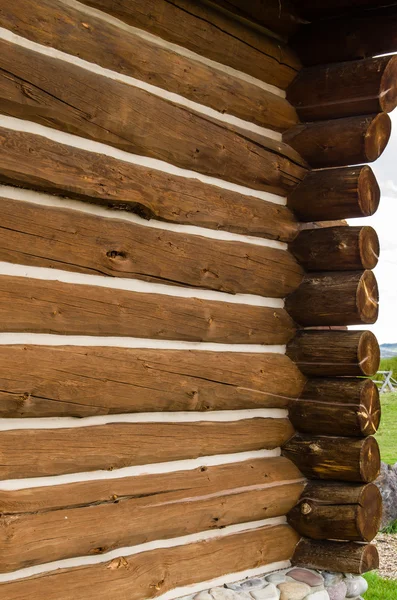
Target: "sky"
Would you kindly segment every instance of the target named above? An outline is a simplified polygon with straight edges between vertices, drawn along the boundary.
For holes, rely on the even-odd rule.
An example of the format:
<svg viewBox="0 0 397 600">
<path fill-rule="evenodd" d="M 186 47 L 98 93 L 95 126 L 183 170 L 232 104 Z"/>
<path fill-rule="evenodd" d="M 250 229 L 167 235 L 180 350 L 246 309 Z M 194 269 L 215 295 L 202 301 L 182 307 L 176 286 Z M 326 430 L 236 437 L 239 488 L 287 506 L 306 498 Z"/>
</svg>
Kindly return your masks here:
<svg viewBox="0 0 397 600">
<path fill-rule="evenodd" d="M 371 217 L 349 220 L 349 225 L 370 225 L 375 228 L 380 239 L 381 250 L 379 263 L 374 270 L 378 283 L 380 295 L 379 318 L 375 325 L 366 327 L 374 332 L 378 339 L 379 343 L 397 343 L 397 108 L 391 115 L 393 126 L 391 138 L 385 151 L 377 161 L 371 164 L 379 183 L 382 194 L 379 210 Z"/>
</svg>

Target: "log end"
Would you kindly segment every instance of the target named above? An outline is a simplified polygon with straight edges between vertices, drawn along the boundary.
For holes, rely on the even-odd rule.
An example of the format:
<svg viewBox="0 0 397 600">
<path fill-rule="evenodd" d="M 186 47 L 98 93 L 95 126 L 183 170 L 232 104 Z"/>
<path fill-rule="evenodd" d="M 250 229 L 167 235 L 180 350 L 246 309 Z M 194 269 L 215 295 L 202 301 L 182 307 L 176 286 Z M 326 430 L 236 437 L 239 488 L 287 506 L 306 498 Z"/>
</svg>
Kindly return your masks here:
<svg viewBox="0 0 397 600">
<path fill-rule="evenodd" d="M 375 335 L 370 331 L 363 331 L 358 342 L 357 353 L 358 364 L 363 375 L 370 377 L 376 374 L 380 364 L 380 348 Z"/>
<path fill-rule="evenodd" d="M 375 276 L 372 271 L 367 270 L 363 272 L 358 284 L 356 294 L 356 304 L 358 317 L 361 323 L 372 324 L 377 321 L 379 309 L 379 294 L 377 282 Z"/>
<path fill-rule="evenodd" d="M 372 483 L 364 487 L 359 501 L 360 505 L 358 510 L 356 523 L 358 531 L 362 541 L 371 542 L 378 533 L 381 526 L 382 514 L 382 497 L 378 487 Z"/>
<path fill-rule="evenodd" d="M 391 112 L 397 107 L 397 56 L 393 55 L 390 59 L 384 71 L 381 82 L 379 98 L 380 98 L 380 105 L 382 110 L 387 113 Z"/>
<path fill-rule="evenodd" d="M 322 570 L 347 572 L 360 575 L 364 573 L 379 568 L 379 556 L 376 546 L 369 544 L 360 544 L 353 542 L 316 541 L 303 538 L 298 544 L 292 559 L 292 564 L 308 568 Z"/>
<path fill-rule="evenodd" d="M 379 476 L 381 465 L 380 452 L 378 444 L 375 438 L 371 437 L 367 437 L 362 444 L 360 454 L 360 471 L 361 481 L 368 483 L 373 482 Z"/>
<path fill-rule="evenodd" d="M 365 157 L 368 162 L 372 162 L 379 158 L 387 146 L 391 133 L 391 120 L 387 113 L 380 113 L 374 117 L 369 125 L 365 135 L 364 143 L 365 147 Z"/>
<path fill-rule="evenodd" d="M 381 415 L 381 407 L 379 391 L 376 385 L 372 380 L 368 379 L 363 382 L 360 392 L 360 410 L 358 414 L 358 424 L 359 430 L 363 436 L 369 436 L 375 434 L 379 427 Z"/>
<path fill-rule="evenodd" d="M 358 180 L 358 203 L 361 214 L 361 216 L 372 216 L 377 210 L 380 202 L 381 192 L 377 180 L 372 169 L 367 165 L 361 168 Z"/>
<path fill-rule="evenodd" d="M 360 229 L 358 244 L 361 264 L 364 269 L 374 269 L 378 262 L 380 251 L 380 245 L 378 236 L 376 232 L 372 227 L 365 226 Z"/>
</svg>

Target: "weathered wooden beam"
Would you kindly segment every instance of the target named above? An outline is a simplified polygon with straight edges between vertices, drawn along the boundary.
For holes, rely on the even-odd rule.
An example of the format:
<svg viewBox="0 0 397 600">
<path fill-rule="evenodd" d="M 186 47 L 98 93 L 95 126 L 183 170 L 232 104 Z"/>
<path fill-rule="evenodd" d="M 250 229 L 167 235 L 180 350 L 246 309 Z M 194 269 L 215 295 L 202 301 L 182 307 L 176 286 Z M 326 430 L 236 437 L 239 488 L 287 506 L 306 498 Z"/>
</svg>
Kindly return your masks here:
<svg viewBox="0 0 397 600">
<path fill-rule="evenodd" d="M 380 456 L 379 449 L 376 439 L 372 437 L 357 439 L 348 437 L 305 435 L 298 433 L 283 446 L 283 455 L 292 460 L 305 476 L 311 479 L 336 480 L 369 483 L 374 481 L 380 473 Z"/>
<path fill-rule="evenodd" d="M 397 105 L 397 56 L 386 56 L 376 58 L 325 65 L 302 69 L 288 90 L 288 99 L 296 108 L 301 121 L 313 121 L 372 114 L 383 112 L 391 112 Z"/>
<path fill-rule="evenodd" d="M 176 0 L 160 3 L 156 0 L 147 0 L 143 3 L 139 0 L 123 0 L 116 2 L 109 0 L 85 0 L 84 3 L 106 12 L 137 28 L 145 30 L 180 46 L 187 48 L 200 55 L 248 74 L 265 82 L 285 89 L 295 76 L 300 67 L 300 63 L 296 56 L 286 43 L 268 36 L 264 32 L 239 21 L 232 15 L 226 14 L 208 3 L 204 3 L 193 0 Z"/>
<path fill-rule="evenodd" d="M 372 376 L 378 371 L 380 360 L 380 349 L 376 338 L 372 332 L 368 331 L 300 331 L 287 346 L 287 354 L 297 365 L 304 374 L 311 377 L 364 376 Z"/>
<path fill-rule="evenodd" d="M 10 276 L 0 276 L 0 331 L 12 331 L 77 335 L 120 336 L 229 343 L 283 344 L 290 340 L 296 330 L 292 320 L 284 309 L 256 306 L 151 293 L 134 292 L 93 285 L 75 284 Z"/>
<path fill-rule="evenodd" d="M 320 541 L 315 541 L 307 539 L 302 539 L 297 546 L 292 561 L 293 564 L 303 567 L 338 572 L 347 572 L 355 574 L 361 574 L 379 568 L 379 556 L 376 546 L 371 544 L 364 544 L 352 542 Z"/>
<path fill-rule="evenodd" d="M 307 326 L 371 324 L 376 322 L 378 315 L 378 303 L 379 297 L 377 283 L 373 271 L 356 271 L 315 273 L 306 275 L 302 283 L 298 289 L 287 297 L 285 307 L 287 311 L 295 321 L 302 326 Z"/>
<path fill-rule="evenodd" d="M 65 499 L 61 500 L 59 486 L 47 487 L 47 495 L 63 502 L 63 508 L 47 510 L 48 501 L 44 499 L 44 505 L 38 504 L 38 497 L 34 501 L 37 511 L 7 513 L 0 498 L 2 512 L 0 534 L 0 571 L 4 572 L 51 561 L 108 552 L 116 548 L 136 545 L 152 541 L 188 535 L 199 532 L 223 528 L 234 524 L 285 515 L 297 503 L 304 488 L 303 480 L 297 468 L 286 459 L 280 457 L 273 459 L 265 459 L 178 472 L 125 478 L 114 483 L 108 480 L 105 485 L 114 493 L 105 499 L 93 496 L 93 489 L 98 486 L 98 482 L 85 482 L 80 495 L 70 499 L 71 505 L 65 504 Z M 85 495 L 93 498 L 92 503 L 82 501 Z M 13 497 L 18 503 L 18 493 L 13 492 Z M 43 488 L 33 488 L 41 494 Z M 49 534 L 52 541 L 49 546 L 48 539 Z"/>
<path fill-rule="evenodd" d="M 380 199 L 380 189 L 372 169 L 367 165 L 362 166 L 317 170 L 309 172 L 303 181 L 288 197 L 288 206 L 300 220 L 305 222 L 324 221 L 370 216 L 376 212 Z"/>
<path fill-rule="evenodd" d="M 325 228 L 302 230 L 289 248 L 300 264 L 308 271 L 351 271 L 365 269 L 373 269 L 377 264 L 380 251 L 379 239 L 375 230 L 368 226 L 337 226 Z"/>
<path fill-rule="evenodd" d="M 46 429 L 10 430 L 0 432 L 0 452 L 4 459 L 0 468 L 0 479 L 34 477 L 97 470 L 110 470 L 136 465 L 194 458 L 202 456 L 240 452 L 263 449 L 273 449 L 285 443 L 294 432 L 289 420 L 285 418 L 255 418 L 226 422 L 213 422 L 209 421 L 176 423 L 163 422 L 145 423 L 120 423 L 59 429 Z"/>
<path fill-rule="evenodd" d="M 237 242 L 220 241 L 200 236 L 161 230 L 123 221 L 96 216 L 79 211 L 57 208 L 0 198 L 2 245 L 0 251 L 0 261 L 66 270 L 89 274 L 138 279 L 174 285 L 211 289 L 233 293 L 248 293 L 271 297 L 283 297 L 295 289 L 303 278 L 303 271 L 292 254 L 284 250 Z"/>
<path fill-rule="evenodd" d="M 292 241 L 298 230 L 298 225 L 291 211 L 285 206 L 204 183 L 196 179 L 180 177 L 113 158 L 55 142 L 42 136 L 0 128 L 0 182 L 65 196 L 123 211 L 134 212 L 147 219 L 153 218 L 174 223 L 179 223 L 279 239 L 283 241 Z"/>
<path fill-rule="evenodd" d="M 0 345 L 0 417 L 48 417 L 59 416 L 82 417 L 110 414 L 143 412 L 231 410 L 285 407 L 302 392 L 305 380 L 295 364 L 285 355 L 274 353 L 211 352 L 196 350 L 167 350 L 72 346 Z"/>
<path fill-rule="evenodd" d="M 294 126 L 285 133 L 283 137 L 284 141 L 300 154 L 313 168 L 322 168 L 346 166 L 375 161 L 383 152 L 389 140 L 391 132 L 391 119 L 385 112 L 380 114 L 344 118 L 306 123 Z"/>
<path fill-rule="evenodd" d="M 330 20 L 320 20 L 300 28 L 293 41 L 292 45 L 305 65 L 325 64 L 342 61 L 355 60 L 385 54 L 395 53 L 397 49 L 397 6 L 394 1 L 389 7 L 382 1 L 382 7 L 350 16 L 346 15 Z"/>
<path fill-rule="evenodd" d="M 178 94 L 223 113 L 227 113 L 277 131 L 283 131 L 297 122 L 296 112 L 287 100 L 250 82 L 237 77 L 232 72 L 226 73 L 210 65 L 186 56 L 143 37 L 131 28 L 120 28 L 116 24 L 87 13 L 81 5 L 77 8 L 66 4 L 59 0 L 19 0 L 16 5 L 4 4 L 0 17 L 0 25 L 39 44 L 50 46 L 106 68 Z"/>
<path fill-rule="evenodd" d="M 16 600 L 27 596 L 32 600 L 55 597 L 59 600 L 72 600 L 76 598 L 93 597 L 97 600 L 123 600 L 127 597 L 131 600 L 140 600 L 145 597 L 153 598 L 163 594 L 172 589 L 194 584 L 203 581 L 208 581 L 232 572 L 238 573 L 277 561 L 290 560 L 300 536 L 288 525 L 270 526 L 204 541 L 167 548 L 148 551 L 113 559 L 112 561 L 42 573 L 33 577 L 0 584 L 0 593 L 4 600 Z"/>
<path fill-rule="evenodd" d="M 371 379 L 351 378 L 335 378 L 331 379 L 319 377 L 308 380 L 300 397 L 291 404 L 289 410 L 290 420 L 298 431 L 320 435 L 363 436 L 375 434 L 379 426 L 381 413 L 381 408 L 378 389 L 375 383 Z"/>
<path fill-rule="evenodd" d="M 237 129 L 220 121 L 171 102 L 140 88 L 98 74 L 65 61 L 45 55 L 6 41 L 0 41 L 0 110 L 11 116 L 29 120 L 118 148 L 133 154 L 142 155 L 169 163 L 179 167 L 261 190 L 282 194 L 296 186 L 306 173 L 305 163 L 295 151 L 287 145 L 264 136 Z"/>
<path fill-rule="evenodd" d="M 356 484 L 327 483 L 310 481 L 304 490 L 298 504 L 288 513 L 288 523 L 300 534 L 305 537 L 318 540 L 335 540 L 369 542 L 373 540 L 380 528 L 382 512 L 382 497 L 377 486 L 372 483 L 364 485 Z"/>
</svg>

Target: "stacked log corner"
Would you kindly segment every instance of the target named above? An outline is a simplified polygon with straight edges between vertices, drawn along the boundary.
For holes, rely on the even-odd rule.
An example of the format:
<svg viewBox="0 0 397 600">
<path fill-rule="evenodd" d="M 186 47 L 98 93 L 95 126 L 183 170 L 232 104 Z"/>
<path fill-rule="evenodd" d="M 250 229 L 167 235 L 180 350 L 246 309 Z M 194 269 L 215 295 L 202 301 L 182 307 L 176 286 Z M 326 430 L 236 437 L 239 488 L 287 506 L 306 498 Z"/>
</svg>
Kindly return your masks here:
<svg viewBox="0 0 397 600">
<path fill-rule="evenodd" d="M 287 97 L 294 106 L 302 122 L 284 133 L 284 138 L 308 163 L 311 169 L 303 180 L 288 197 L 288 206 L 302 223 L 323 222 L 321 229 L 303 229 L 289 245 L 290 250 L 306 273 L 300 286 L 286 298 L 285 308 L 298 326 L 298 332 L 287 347 L 287 354 L 307 378 L 303 393 L 289 405 L 289 417 L 297 433 L 283 446 L 283 455 L 295 463 L 308 481 L 297 505 L 289 512 L 288 522 L 302 537 L 295 551 L 293 563 L 311 568 L 360 573 L 376 568 L 379 562 L 376 547 L 370 544 L 380 528 L 382 509 L 381 495 L 373 482 L 380 472 L 380 456 L 378 444 L 373 436 L 379 427 L 381 410 L 378 389 L 370 377 L 376 373 L 381 358 L 376 337 L 369 331 L 342 331 L 340 326 L 373 324 L 378 316 L 378 289 L 373 271 L 379 256 L 379 242 L 376 232 L 369 226 L 333 226 L 333 221 L 372 215 L 377 209 L 380 198 L 379 186 L 371 168 L 365 164 L 378 158 L 387 145 L 390 135 L 390 120 L 388 113 L 397 106 L 397 57 L 366 58 L 330 64 L 318 59 L 314 50 L 319 38 L 306 54 L 304 35 L 297 32 L 295 39 L 305 65 L 287 91 Z M 301 27 L 314 38 L 316 33 L 313 25 Z"/>
</svg>

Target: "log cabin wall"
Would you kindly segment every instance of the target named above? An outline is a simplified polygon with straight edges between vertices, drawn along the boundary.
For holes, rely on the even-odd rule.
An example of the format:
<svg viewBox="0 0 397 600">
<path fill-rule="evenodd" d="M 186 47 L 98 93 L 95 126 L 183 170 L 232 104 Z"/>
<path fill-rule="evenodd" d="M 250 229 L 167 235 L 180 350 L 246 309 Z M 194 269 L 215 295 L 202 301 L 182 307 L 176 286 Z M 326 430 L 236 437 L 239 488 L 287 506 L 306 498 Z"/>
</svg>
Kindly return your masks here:
<svg viewBox="0 0 397 600">
<path fill-rule="evenodd" d="M 317 117 L 306 113 L 300 102 L 309 86 L 297 52 L 285 39 L 299 35 L 300 7 L 270 1 L 265 9 L 258 3 L 180 0 L 92 0 L 82 3 L 71 0 L 0 0 L 0 191 L 2 210 L 0 261 L 0 479 L 0 591 L 4 600 L 30 598 L 138 600 L 166 595 L 170 600 L 192 590 L 289 565 L 291 561 L 330 569 L 348 555 L 352 572 L 361 572 L 377 563 L 373 546 L 353 543 L 372 539 L 381 507 L 371 484 L 378 467 L 377 445 L 371 436 L 379 422 L 377 398 L 371 383 L 353 377 L 372 374 L 379 360 L 376 341 L 369 332 L 310 330 L 373 322 L 377 314 L 376 282 L 371 272 L 378 252 L 376 233 L 370 228 L 303 229 L 302 224 L 373 214 L 379 201 L 379 189 L 369 166 L 347 166 L 371 161 L 384 150 L 389 134 L 388 105 L 326 114 L 320 97 Z M 350 533 L 344 543 L 326 541 L 339 510 Z M 324 496 L 332 498 L 329 511 L 321 510 Z M 372 509 L 371 527 L 359 527 Z M 335 405 L 342 405 L 344 420 L 335 415 Z M 337 480 L 315 485 L 314 478 Z"/>
</svg>

